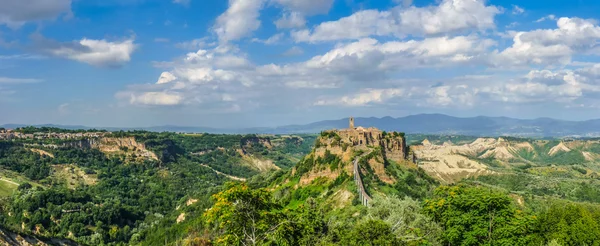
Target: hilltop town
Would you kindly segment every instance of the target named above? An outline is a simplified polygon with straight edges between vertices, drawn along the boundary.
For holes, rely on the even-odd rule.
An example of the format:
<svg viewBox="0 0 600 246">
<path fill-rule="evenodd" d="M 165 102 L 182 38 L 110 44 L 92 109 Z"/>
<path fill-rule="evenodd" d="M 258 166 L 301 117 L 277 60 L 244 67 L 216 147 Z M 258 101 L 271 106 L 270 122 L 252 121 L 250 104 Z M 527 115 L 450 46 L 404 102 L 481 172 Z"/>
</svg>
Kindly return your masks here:
<svg viewBox="0 0 600 246">
<path fill-rule="evenodd" d="M 107 132 L 82 132 L 70 133 L 48 132 L 41 132 L 27 133 L 23 133 L 19 131 L 10 129 L 0 129 L 0 140 L 25 139 L 33 139 L 37 140 L 50 139 L 54 139 L 69 140 L 87 138 L 97 138 L 104 137 L 111 133 Z"/>
</svg>

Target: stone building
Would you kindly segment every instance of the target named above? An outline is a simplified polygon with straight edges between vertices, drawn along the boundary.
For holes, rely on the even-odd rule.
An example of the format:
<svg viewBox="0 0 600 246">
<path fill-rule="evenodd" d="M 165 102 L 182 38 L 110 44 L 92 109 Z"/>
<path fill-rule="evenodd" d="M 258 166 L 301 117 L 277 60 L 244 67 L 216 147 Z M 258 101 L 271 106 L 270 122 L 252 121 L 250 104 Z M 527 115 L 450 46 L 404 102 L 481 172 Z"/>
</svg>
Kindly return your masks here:
<svg viewBox="0 0 600 246">
<path fill-rule="evenodd" d="M 396 161 L 404 160 L 407 156 L 406 149 L 406 145 L 404 137 L 396 133 L 389 133 L 384 135 L 384 132 L 374 127 L 365 128 L 361 127 L 355 127 L 354 117 L 350 117 L 349 122 L 349 128 L 335 131 L 340 136 L 343 143 L 347 143 L 354 147 L 381 147 L 388 159 Z"/>
</svg>

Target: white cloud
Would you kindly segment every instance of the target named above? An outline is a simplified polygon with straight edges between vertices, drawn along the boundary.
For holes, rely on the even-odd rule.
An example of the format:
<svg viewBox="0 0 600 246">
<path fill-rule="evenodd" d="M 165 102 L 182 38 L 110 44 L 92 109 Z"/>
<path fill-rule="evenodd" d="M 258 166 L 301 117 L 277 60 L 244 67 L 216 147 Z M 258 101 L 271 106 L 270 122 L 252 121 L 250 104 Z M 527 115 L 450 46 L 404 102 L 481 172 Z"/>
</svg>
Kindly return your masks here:
<svg viewBox="0 0 600 246">
<path fill-rule="evenodd" d="M 175 44 L 175 47 L 182 49 L 189 50 L 194 50 L 203 49 L 209 47 L 215 46 L 216 44 L 215 42 L 211 42 L 208 38 L 201 38 L 197 39 L 194 39 L 189 41 L 181 42 Z"/>
<path fill-rule="evenodd" d="M 329 67 L 329 69 L 348 69 L 347 72 L 371 68 L 382 72 L 388 69 L 392 69 L 396 70 L 400 67 L 405 69 L 423 66 L 438 66 L 462 64 L 481 59 L 478 55 L 495 44 L 494 41 L 486 39 L 480 39 L 476 36 L 459 36 L 451 38 L 447 37 L 429 38 L 419 41 L 412 40 L 404 42 L 393 41 L 384 43 L 380 43 L 374 39 L 364 39 L 342 46 L 336 48 L 321 56 L 316 56 L 307 62 L 307 66 L 311 67 L 320 68 Z"/>
<path fill-rule="evenodd" d="M 428 90 L 426 90 L 424 98 L 426 98 L 427 106 L 440 107 L 447 107 L 451 106 L 456 107 L 472 107 L 475 103 L 478 91 L 477 89 L 474 90 L 469 88 L 469 86 L 465 85 L 456 85 L 452 86 L 442 86 L 434 87 Z"/>
<path fill-rule="evenodd" d="M 71 0 L 0 0 L 0 25 L 4 24 L 12 28 L 17 28 L 28 22 L 33 21 L 52 20 L 58 17 L 59 15 L 64 14 L 71 15 Z"/>
<path fill-rule="evenodd" d="M 313 42 L 349 39 L 358 39 L 371 36 L 390 36 L 403 37 L 408 35 L 421 36 L 454 33 L 469 30 L 483 30 L 495 28 L 494 16 L 500 13 L 500 9 L 494 6 L 486 6 L 482 0 L 443 0 L 438 6 L 401 8 L 397 7 L 389 11 L 367 10 L 360 11 L 336 21 L 324 22 L 315 27 L 312 31 L 304 30 L 293 32 L 292 36 L 299 42 Z"/>
<path fill-rule="evenodd" d="M 259 19 L 259 12 L 262 8 L 264 4 L 264 0 L 229 0 L 229 6 L 225 13 L 224 13 L 218 17 L 214 29 L 220 40 L 224 42 L 233 41 L 249 36 L 260 27 L 261 23 Z"/>
<path fill-rule="evenodd" d="M 571 62 L 571 57 L 575 54 L 587 53 L 598 47 L 598 39 L 600 39 L 600 27 L 596 25 L 596 21 L 576 18 L 566 18 L 562 17 L 557 22 L 558 29 L 541 29 L 525 32 L 518 32 L 514 34 L 513 45 L 492 57 L 492 63 L 497 66 L 519 66 L 529 64 L 567 64 Z"/>
<path fill-rule="evenodd" d="M 275 44 L 280 42 L 283 37 L 284 39 L 284 33 L 279 33 L 272 36 L 265 40 L 263 40 L 256 38 L 252 39 L 253 42 L 257 42 L 262 43 L 269 45 Z"/>
<path fill-rule="evenodd" d="M 490 95 L 492 100 L 515 103 L 541 103 L 556 102 L 561 103 L 565 106 L 581 105 L 583 101 L 596 100 L 597 94 L 600 90 L 597 80 L 590 71 L 594 71 L 596 66 L 575 70 L 561 70 L 557 71 L 541 70 L 532 70 L 521 79 L 516 79 L 500 85 L 492 86 L 485 86 L 481 88 L 482 92 Z"/>
<path fill-rule="evenodd" d="M 351 95 L 335 99 L 320 100 L 314 103 L 317 106 L 333 105 L 350 106 L 363 106 L 374 103 L 383 103 L 388 100 L 393 98 L 402 96 L 405 92 L 401 89 L 397 88 L 393 88 L 391 89 L 366 89 L 358 93 Z"/>
<path fill-rule="evenodd" d="M 512 5 L 513 7 L 512 14 L 517 15 L 519 15 L 525 13 L 525 9 L 523 9 L 523 8 L 516 5 Z"/>
<path fill-rule="evenodd" d="M 163 72 L 160 76 L 156 84 L 164 84 L 169 83 L 176 80 L 177 78 L 172 73 L 168 72 Z"/>
<path fill-rule="evenodd" d="M 282 29 L 299 28 L 305 27 L 306 23 L 306 19 L 305 18 L 301 13 L 297 12 L 291 12 L 289 13 L 284 13 L 282 17 L 279 19 L 275 21 L 275 24 L 278 29 Z"/>
<path fill-rule="evenodd" d="M 299 80 L 301 81 L 291 81 L 286 83 L 285 85 L 291 88 L 295 88 L 300 89 L 304 88 L 305 89 L 331 89 L 340 87 L 340 84 L 336 83 L 323 83 L 320 81 L 305 81 Z"/>
<path fill-rule="evenodd" d="M 132 104 L 146 105 L 165 106 L 169 106 L 178 105 L 182 103 L 183 97 L 177 93 L 171 92 L 143 92 L 145 93 L 133 94 L 129 94 L 129 102 Z"/>
<path fill-rule="evenodd" d="M 545 20 L 550 20 L 554 21 L 557 20 L 556 16 L 551 14 L 552 15 L 548 15 L 537 20 L 535 22 L 539 23 L 540 22 L 547 21 Z"/>
<path fill-rule="evenodd" d="M 105 67 L 119 67 L 131 60 L 131 56 L 137 47 L 132 38 L 124 41 L 119 41 L 111 42 L 104 40 L 97 40 L 85 38 L 79 41 L 76 41 L 70 44 L 58 44 L 54 47 L 50 47 L 42 48 L 44 52 L 51 54 L 53 56 L 65 58 L 89 64 L 94 66 Z"/>
</svg>

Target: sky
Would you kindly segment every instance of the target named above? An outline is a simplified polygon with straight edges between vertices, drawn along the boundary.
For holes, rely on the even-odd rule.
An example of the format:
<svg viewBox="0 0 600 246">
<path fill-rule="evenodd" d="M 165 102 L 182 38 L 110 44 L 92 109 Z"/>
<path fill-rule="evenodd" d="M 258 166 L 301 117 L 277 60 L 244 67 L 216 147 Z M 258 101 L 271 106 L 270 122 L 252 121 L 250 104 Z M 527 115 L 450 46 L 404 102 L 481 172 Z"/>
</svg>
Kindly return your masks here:
<svg viewBox="0 0 600 246">
<path fill-rule="evenodd" d="M 264 127 L 295 124 L 348 117 L 397 117 L 425 113 L 439 113 L 462 117 L 481 116 L 503 116 L 528 119 L 542 117 L 572 120 L 600 119 L 600 1 L 592 0 L 287 0 L 0 0 L 0 124 L 58 124 L 115 127 L 140 127 L 164 125 L 226 127 Z"/>
</svg>

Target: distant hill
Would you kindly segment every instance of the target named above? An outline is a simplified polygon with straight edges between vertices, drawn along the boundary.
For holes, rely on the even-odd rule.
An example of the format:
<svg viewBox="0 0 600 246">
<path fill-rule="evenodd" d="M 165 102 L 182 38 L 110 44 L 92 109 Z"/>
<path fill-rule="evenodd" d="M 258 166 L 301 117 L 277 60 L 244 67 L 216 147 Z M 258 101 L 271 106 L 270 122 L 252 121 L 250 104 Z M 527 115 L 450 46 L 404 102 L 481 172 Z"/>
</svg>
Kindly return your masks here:
<svg viewBox="0 0 600 246">
<path fill-rule="evenodd" d="M 425 134 L 446 134 L 480 136 L 510 136 L 533 137 L 563 137 L 567 136 L 580 137 L 600 137 L 600 119 L 584 121 L 566 121 L 547 118 L 529 119 L 517 119 L 505 117 L 487 117 L 483 116 L 464 118 L 456 117 L 440 114 L 421 114 L 397 118 L 388 117 L 378 118 L 373 117 L 367 118 L 355 118 L 356 126 L 362 126 L 375 127 L 387 131 L 401 131 L 410 134 L 420 133 Z M 292 125 L 270 128 L 253 128 L 225 129 L 202 127 L 165 126 L 130 128 L 118 128 L 110 127 L 101 129 L 112 130 L 135 130 L 186 132 L 229 133 L 289 134 L 294 133 L 316 133 L 329 129 L 340 129 L 348 127 L 348 118 L 343 119 L 321 121 L 303 125 Z M 89 129 L 89 127 L 77 126 L 43 125 L 71 129 Z M 25 125 L 6 125 L 5 128 L 14 128 Z"/>
</svg>

